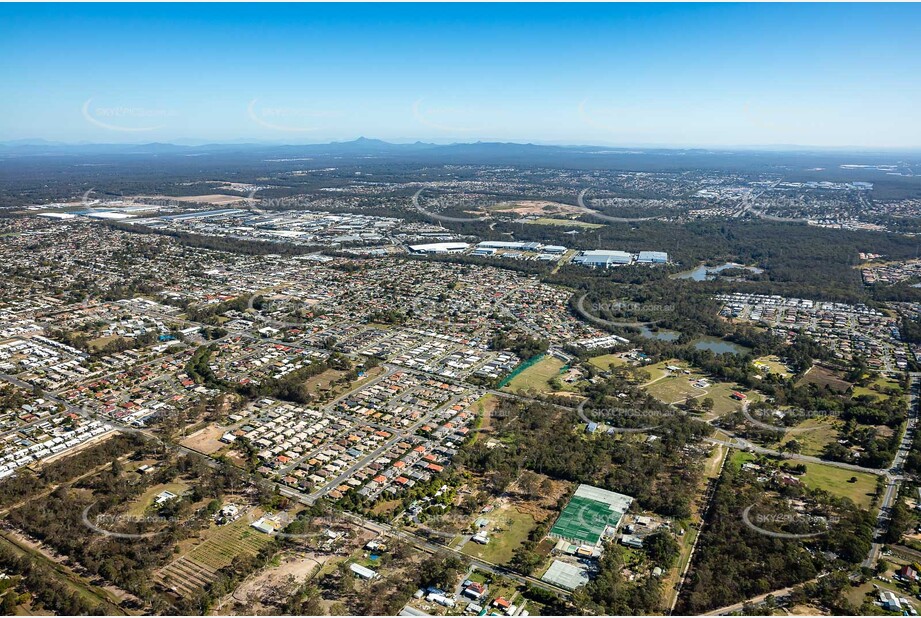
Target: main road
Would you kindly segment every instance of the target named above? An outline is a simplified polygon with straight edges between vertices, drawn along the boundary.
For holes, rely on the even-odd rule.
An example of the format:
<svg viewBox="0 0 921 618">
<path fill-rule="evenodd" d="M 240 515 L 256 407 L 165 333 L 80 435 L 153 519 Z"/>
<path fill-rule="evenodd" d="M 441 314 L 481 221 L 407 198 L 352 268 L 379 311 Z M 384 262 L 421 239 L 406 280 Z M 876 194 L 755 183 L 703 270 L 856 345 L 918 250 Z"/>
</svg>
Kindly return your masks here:
<svg viewBox="0 0 921 618">
<path fill-rule="evenodd" d="M 873 568 L 879 556 L 882 546 L 882 537 L 888 530 L 890 522 L 890 510 L 898 496 L 901 483 L 904 479 L 902 472 L 905 461 L 911 449 L 918 420 L 919 410 L 919 396 L 921 389 L 921 373 L 911 373 L 909 391 L 909 412 L 905 430 L 898 449 L 891 465 L 885 472 L 887 479 L 887 485 L 877 518 L 877 523 L 874 533 L 874 540 L 866 558 L 861 564 L 862 567 Z"/>
</svg>

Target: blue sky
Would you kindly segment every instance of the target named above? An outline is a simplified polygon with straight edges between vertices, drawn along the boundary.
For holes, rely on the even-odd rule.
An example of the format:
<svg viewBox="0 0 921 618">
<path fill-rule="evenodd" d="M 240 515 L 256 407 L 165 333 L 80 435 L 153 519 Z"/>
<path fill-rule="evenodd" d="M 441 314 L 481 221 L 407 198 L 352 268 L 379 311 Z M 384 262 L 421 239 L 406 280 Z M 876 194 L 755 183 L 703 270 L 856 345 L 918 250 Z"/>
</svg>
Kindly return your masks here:
<svg viewBox="0 0 921 618">
<path fill-rule="evenodd" d="M 252 140 L 300 143 L 372 137 L 393 140 L 471 141 L 476 139 L 619 145 L 778 145 L 919 147 L 921 138 L 921 5 L 684 4 L 599 5 L 513 4 L 505 5 L 395 4 L 14 5 L 0 5 L 0 71 L 5 94 L 0 100 L 0 140 L 40 138 L 63 141 L 119 142 Z"/>
</svg>

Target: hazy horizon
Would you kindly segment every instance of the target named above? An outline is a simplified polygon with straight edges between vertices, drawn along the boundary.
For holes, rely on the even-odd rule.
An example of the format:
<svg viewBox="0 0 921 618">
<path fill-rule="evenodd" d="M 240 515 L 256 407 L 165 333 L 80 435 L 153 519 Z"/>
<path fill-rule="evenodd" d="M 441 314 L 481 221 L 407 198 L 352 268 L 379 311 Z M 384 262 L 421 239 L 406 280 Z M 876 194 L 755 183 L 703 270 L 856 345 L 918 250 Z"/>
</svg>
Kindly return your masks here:
<svg viewBox="0 0 921 618">
<path fill-rule="evenodd" d="M 853 154 L 879 152 L 906 153 L 915 154 L 921 152 L 921 146 L 875 146 L 837 145 L 825 146 L 805 144 L 728 144 L 722 145 L 643 143 L 630 144 L 594 142 L 575 143 L 563 141 L 525 140 L 506 140 L 495 138 L 456 139 L 434 138 L 399 138 L 383 139 L 372 136 L 360 136 L 312 141 L 304 140 L 277 140 L 248 138 L 213 140 L 182 138 L 155 140 L 135 140 L 127 141 L 105 140 L 93 141 L 89 140 L 69 141 L 28 138 L 0 140 L 0 145 L 8 146 L 89 147 L 111 146 L 116 147 L 162 145 L 193 148 L 212 146 L 243 146 L 292 148 L 354 143 L 364 140 L 398 146 L 408 146 L 417 144 L 436 146 L 455 146 L 479 144 L 500 144 L 514 146 L 543 146 L 569 149 L 588 148 L 609 148 L 613 150 L 643 149 L 648 150 L 711 150 L 715 152 L 735 151 L 770 152 L 804 152 Z"/>
<path fill-rule="evenodd" d="M 921 149 L 921 86 L 915 78 L 921 65 L 921 41 L 915 36 L 921 13 L 919 5 L 739 5 L 735 4 L 561 5 L 117 5 L 3 5 L 0 48 L 9 60 L 4 72 L 9 95 L 0 101 L 0 141 L 35 140 L 70 143 L 215 143 L 316 144 L 365 137 L 393 142 L 466 143 L 480 141 L 621 147 L 714 148 Z"/>
</svg>

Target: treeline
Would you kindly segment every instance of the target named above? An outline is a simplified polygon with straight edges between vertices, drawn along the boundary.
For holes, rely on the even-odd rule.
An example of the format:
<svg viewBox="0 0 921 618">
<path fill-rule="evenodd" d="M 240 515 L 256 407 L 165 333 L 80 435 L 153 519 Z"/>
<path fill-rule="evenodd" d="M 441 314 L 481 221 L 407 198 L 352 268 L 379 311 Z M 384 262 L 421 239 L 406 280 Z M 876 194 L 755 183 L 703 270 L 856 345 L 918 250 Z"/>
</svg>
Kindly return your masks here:
<svg viewBox="0 0 921 618">
<path fill-rule="evenodd" d="M 367 322 L 372 323 L 400 325 L 405 323 L 408 316 L 404 313 L 391 308 L 387 310 L 378 310 L 367 315 Z"/>
<path fill-rule="evenodd" d="M 90 447 L 81 450 L 75 454 L 45 465 L 37 474 L 20 468 L 15 475 L 0 482 L 0 508 L 6 508 L 28 499 L 53 485 L 68 482 L 81 475 L 86 473 L 99 466 L 140 448 L 146 448 L 146 440 L 138 434 L 134 433 L 125 434 L 119 433 Z"/>
<path fill-rule="evenodd" d="M 901 321 L 900 328 L 900 332 L 902 340 L 909 343 L 916 344 L 921 343 L 921 319 L 904 317 Z"/>
<path fill-rule="evenodd" d="M 306 385 L 306 381 L 311 377 L 320 374 L 329 369 L 339 369 L 353 372 L 349 376 L 357 377 L 348 358 L 341 354 L 333 352 L 325 362 L 314 361 L 306 366 L 291 372 L 278 379 L 266 379 L 257 384 L 252 381 L 235 387 L 236 392 L 248 399 L 256 399 L 262 397 L 270 397 L 300 404 L 306 404 L 313 401 L 314 395 Z"/>
<path fill-rule="evenodd" d="M 603 434 L 586 437 L 574 431 L 575 412 L 562 412 L 557 408 L 538 402 L 521 402 L 502 399 L 492 417 L 496 422 L 496 435 L 507 447 L 490 449 L 480 440 L 464 446 L 456 457 L 455 462 L 487 476 L 494 490 L 502 491 L 523 469 L 574 482 L 590 484 L 635 497 L 641 507 L 668 517 L 683 518 L 690 516 L 690 503 L 696 496 L 700 470 L 699 461 L 683 449 L 685 445 L 697 441 L 711 431 L 708 426 L 683 415 L 658 418 L 661 425 L 654 430 L 659 440 L 648 442 L 644 439 L 631 440 L 623 436 Z"/>
<path fill-rule="evenodd" d="M 886 467 L 892 461 L 899 444 L 902 428 L 907 419 L 907 407 L 901 389 L 891 389 L 878 397 L 874 395 L 852 396 L 851 392 L 839 392 L 826 386 L 822 387 L 812 382 L 798 386 L 793 380 L 764 382 L 759 389 L 770 397 L 771 405 L 758 403 L 751 405 L 750 413 L 757 417 L 762 409 L 773 410 L 780 408 L 791 408 L 797 412 L 790 415 L 790 424 L 803 421 L 802 414 L 814 412 L 816 416 L 829 416 L 844 422 L 838 426 L 838 439 L 846 440 L 847 446 L 833 439 L 825 448 L 821 456 L 826 459 L 870 467 Z M 777 433 L 757 427 L 744 425 L 744 419 L 737 413 L 720 420 L 720 424 L 727 426 L 733 424 L 743 427 L 736 432 L 744 437 L 763 442 L 770 442 L 777 439 Z M 798 448 L 798 441 L 794 439 L 787 444 L 788 450 L 795 452 Z M 858 460 L 849 446 L 858 446 L 862 452 Z M 772 418 L 766 422 L 773 424 L 782 423 L 782 419 Z M 879 427 L 888 427 L 891 431 L 880 431 Z"/>
<path fill-rule="evenodd" d="M 520 358 L 526 360 L 538 355 L 545 353 L 549 348 L 549 342 L 544 340 L 525 335 L 520 335 L 511 338 L 505 330 L 498 331 L 490 342 L 491 349 L 495 350 L 510 351 L 516 354 Z"/>
<path fill-rule="evenodd" d="M 90 346 L 90 342 L 97 336 L 75 331 L 58 330 L 50 330 L 49 337 L 72 347 L 80 349 L 89 353 L 91 357 L 99 357 L 148 346 L 156 342 L 159 334 L 151 330 L 135 337 L 127 338 L 119 336 L 109 341 L 103 346 L 94 348 Z"/>
<path fill-rule="evenodd" d="M 707 516 L 691 570 L 689 582 L 682 590 L 675 614 L 699 614 L 766 593 L 813 579 L 821 572 L 836 566 L 856 565 L 864 559 L 870 547 L 874 526 L 873 515 L 856 507 L 850 500 L 835 498 L 824 492 L 811 492 L 801 486 L 788 485 L 779 489 L 781 498 L 797 499 L 807 496 L 833 508 L 837 516 L 830 520 L 825 534 L 804 539 L 786 539 L 760 534 L 746 525 L 742 517 L 744 510 L 765 498 L 765 490 L 755 479 L 753 474 L 727 466 L 719 479 L 710 512 Z"/>
<path fill-rule="evenodd" d="M 211 323 L 215 321 L 215 318 L 229 311 L 236 311 L 241 312 L 246 310 L 248 306 L 248 298 L 245 296 L 240 296 L 229 300 L 214 304 L 210 304 L 201 306 L 193 306 L 186 303 L 183 308 L 189 320 L 197 322 Z"/>
<path fill-rule="evenodd" d="M 270 397 L 301 404 L 310 403 L 315 398 L 305 383 L 309 378 L 330 369 L 350 371 L 349 378 L 357 377 L 348 358 L 337 352 L 332 353 L 327 360 L 322 362 L 314 361 L 277 379 L 271 378 L 264 379 L 260 382 L 250 381 L 244 384 L 232 383 L 217 378 L 210 366 L 211 357 L 217 349 L 214 343 L 198 347 L 185 366 L 185 371 L 195 382 L 220 390 L 234 392 L 247 399 L 256 399 L 262 397 Z"/>
<path fill-rule="evenodd" d="M 8 586 L 0 604 L 4 615 L 16 615 L 20 597 L 16 589 L 20 584 L 31 597 L 32 609 L 43 609 L 55 615 L 104 615 L 108 612 L 102 604 L 92 605 L 76 591 L 59 581 L 51 569 L 23 555 L 18 555 L 10 548 L 0 545 L 0 568 L 8 577 L 4 581 L 4 585 Z"/>
<path fill-rule="evenodd" d="M 205 385 L 212 388 L 226 388 L 226 384 L 215 376 L 210 366 L 210 359 L 217 348 L 213 344 L 198 347 L 184 367 L 185 372 L 194 382 Z"/>
<path fill-rule="evenodd" d="M 127 475 L 116 458 L 108 468 L 71 486 L 61 485 L 41 501 L 30 501 L 10 511 L 6 517 L 9 524 L 75 561 L 91 576 L 97 576 L 131 593 L 149 605 L 154 613 L 174 613 L 155 590 L 151 572 L 173 559 L 176 544 L 208 526 L 215 507 L 228 489 L 245 485 L 239 471 L 230 466 L 215 469 L 207 465 L 200 456 L 184 455 L 176 459 L 163 461 L 156 471 L 138 480 Z M 191 486 L 186 495 L 156 507 L 157 519 L 140 521 L 135 518 L 123 517 L 126 508 L 148 488 L 173 481 L 177 476 L 186 479 Z M 138 538 L 125 538 L 99 534 L 85 525 L 84 516 L 108 531 L 144 535 Z M 139 460 L 151 455 L 141 449 L 134 454 Z M 97 519 L 98 514 L 111 519 Z M 195 506 L 204 502 L 207 506 Z"/>
</svg>

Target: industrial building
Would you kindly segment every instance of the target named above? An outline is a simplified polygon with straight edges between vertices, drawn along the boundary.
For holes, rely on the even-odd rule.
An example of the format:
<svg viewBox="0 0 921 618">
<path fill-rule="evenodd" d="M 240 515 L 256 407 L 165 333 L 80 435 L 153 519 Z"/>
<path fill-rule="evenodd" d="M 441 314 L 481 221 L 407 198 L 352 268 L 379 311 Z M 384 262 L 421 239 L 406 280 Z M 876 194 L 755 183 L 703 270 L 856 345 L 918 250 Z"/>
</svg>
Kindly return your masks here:
<svg viewBox="0 0 921 618">
<path fill-rule="evenodd" d="M 668 255 L 666 252 L 652 251 L 640 251 L 637 257 L 637 263 L 648 264 L 664 264 L 668 262 Z"/>
<path fill-rule="evenodd" d="M 550 567 L 541 579 L 546 582 L 569 590 L 573 590 L 588 583 L 590 579 L 588 570 L 580 566 L 571 564 L 558 560 L 554 560 Z"/>
<path fill-rule="evenodd" d="M 565 253 L 566 247 L 554 245 L 546 245 L 536 242 L 510 241 L 481 241 L 476 246 L 476 251 L 480 251 L 489 250 L 494 251 L 499 250 L 512 251 L 539 252 L 555 254 L 560 254 Z"/>
<path fill-rule="evenodd" d="M 470 246 L 466 243 L 456 242 L 444 242 L 442 243 L 437 243 L 414 245 L 409 246 L 410 251 L 414 253 L 434 254 L 453 253 L 457 253 L 462 252 Z"/>
<path fill-rule="evenodd" d="M 630 264 L 633 260 L 633 254 L 624 251 L 598 250 L 589 250 L 581 252 L 574 258 L 572 262 L 593 268 L 608 268 L 613 266 Z"/>
</svg>

